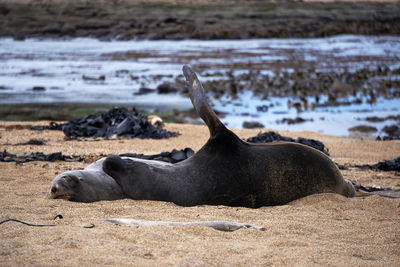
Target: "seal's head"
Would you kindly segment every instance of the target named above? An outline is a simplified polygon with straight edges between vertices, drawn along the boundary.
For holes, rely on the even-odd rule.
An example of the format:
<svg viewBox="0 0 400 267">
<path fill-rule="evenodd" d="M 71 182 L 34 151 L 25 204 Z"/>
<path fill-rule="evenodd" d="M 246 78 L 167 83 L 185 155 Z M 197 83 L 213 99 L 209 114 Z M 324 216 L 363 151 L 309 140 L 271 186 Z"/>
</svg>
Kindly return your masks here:
<svg viewBox="0 0 400 267">
<path fill-rule="evenodd" d="M 80 183 L 82 179 L 79 171 L 73 170 L 75 171 L 69 171 L 65 172 L 58 176 L 54 179 L 50 186 L 50 198 L 57 199 L 64 199 L 74 201 L 79 201 L 76 197 L 80 198 L 79 195 L 80 188 Z"/>
<path fill-rule="evenodd" d="M 50 185 L 50 198 L 59 199 L 63 199 L 80 202 L 91 202 L 103 200 L 112 200 L 124 198 L 125 196 L 120 186 L 115 181 L 113 178 L 106 174 L 100 169 L 101 167 L 94 164 L 91 168 L 87 168 L 83 170 L 74 170 L 65 172 L 56 177 Z"/>
<path fill-rule="evenodd" d="M 352 182 L 348 181 L 349 180 L 344 179 L 342 188 L 338 188 L 338 192 L 347 197 L 354 197 L 355 195 L 355 190 L 353 185 Z"/>
</svg>

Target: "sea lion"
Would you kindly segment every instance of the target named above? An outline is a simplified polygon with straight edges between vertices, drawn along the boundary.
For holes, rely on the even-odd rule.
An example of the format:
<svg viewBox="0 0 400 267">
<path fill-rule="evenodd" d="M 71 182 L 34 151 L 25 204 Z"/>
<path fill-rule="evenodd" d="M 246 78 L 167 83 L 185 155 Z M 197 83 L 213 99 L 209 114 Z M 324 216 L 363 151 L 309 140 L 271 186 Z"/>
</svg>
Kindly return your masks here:
<svg viewBox="0 0 400 267">
<path fill-rule="evenodd" d="M 112 156 L 98 160 L 83 170 L 66 172 L 56 177 L 50 187 L 50 197 L 55 198 L 64 198 L 70 200 L 85 202 L 119 199 L 127 197 L 134 199 L 168 201 L 184 206 L 189 206 L 205 204 L 218 205 L 241 206 L 255 208 L 263 206 L 284 204 L 296 199 L 312 194 L 327 192 L 334 192 L 351 198 L 356 194 L 352 183 L 344 179 L 337 167 L 327 155 L 313 148 L 296 143 L 252 144 L 242 140 L 235 134 L 225 127 L 208 104 L 205 92 L 195 73 L 188 66 L 184 66 L 183 71 L 188 83 L 191 93 L 191 100 L 195 109 L 209 128 L 210 137 L 206 144 L 193 156 L 188 159 L 175 164 L 167 164 L 155 161 L 137 159 Z"/>
<path fill-rule="evenodd" d="M 329 157 L 317 150 L 304 145 L 293 143 L 259 144 L 251 144 L 242 140 L 235 134 L 224 126 L 208 103 L 205 92 L 196 75 L 189 66 L 183 66 L 183 72 L 191 92 L 191 100 L 194 108 L 209 128 L 210 137 L 206 144 L 192 157 L 176 164 L 155 166 L 144 162 L 112 156 L 106 158 L 103 163 L 103 171 L 115 180 L 126 196 L 134 199 L 167 201 L 184 206 L 189 206 L 205 204 L 216 205 L 241 206 L 255 208 L 267 205 L 275 205 L 284 204 L 296 199 L 315 193 L 334 192 L 351 198 L 356 194 L 353 185 L 343 178 L 339 170 Z"/>
</svg>

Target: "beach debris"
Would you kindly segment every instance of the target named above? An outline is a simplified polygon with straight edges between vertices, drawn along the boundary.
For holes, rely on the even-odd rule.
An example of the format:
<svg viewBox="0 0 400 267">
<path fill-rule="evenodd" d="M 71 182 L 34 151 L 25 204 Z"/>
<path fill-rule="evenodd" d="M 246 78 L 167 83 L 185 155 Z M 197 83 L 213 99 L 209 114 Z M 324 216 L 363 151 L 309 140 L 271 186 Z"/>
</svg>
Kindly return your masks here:
<svg viewBox="0 0 400 267">
<path fill-rule="evenodd" d="M 57 152 L 49 154 L 45 154 L 41 152 L 37 152 L 28 154 L 15 154 L 9 153 L 5 150 L 2 152 L 0 152 L 0 161 L 5 162 L 15 162 L 20 163 L 34 161 L 48 161 L 52 162 L 60 160 L 61 161 L 75 162 L 84 160 L 83 159 L 83 158 L 79 156 L 67 156 L 62 154 L 62 152 Z"/>
<path fill-rule="evenodd" d="M 15 144 L 18 145 L 36 145 L 38 146 L 43 145 L 47 142 L 43 139 L 30 139 L 29 141 L 22 143 Z"/>
<path fill-rule="evenodd" d="M 2 224 L 6 222 L 17 222 L 28 226 L 39 227 L 48 227 L 57 226 L 52 224 L 53 225 L 38 224 L 34 224 L 28 223 L 17 219 L 9 218 L 11 219 L 7 219 L 0 221 L 0 224 Z"/>
<path fill-rule="evenodd" d="M 60 214 L 56 214 L 58 215 L 54 216 L 53 220 L 59 219 L 63 219 L 63 216 Z"/>
<path fill-rule="evenodd" d="M 230 221 L 206 221 L 184 222 L 160 221 L 156 221 L 140 220 L 124 218 L 109 218 L 107 219 L 102 219 L 102 221 L 110 222 L 118 225 L 123 224 L 141 226 L 153 226 L 157 225 L 164 226 L 199 226 L 210 227 L 216 230 L 230 232 L 235 231 L 241 229 L 247 229 L 249 228 L 264 231 L 266 228 L 246 223 L 242 223 Z"/>
<path fill-rule="evenodd" d="M 375 164 L 370 165 L 366 164 L 367 165 L 359 165 L 355 166 L 358 167 L 362 169 L 367 169 L 383 171 L 400 171 L 400 156 L 392 160 L 387 160 L 379 162 Z"/>
<path fill-rule="evenodd" d="M 362 195 L 378 195 L 383 197 L 394 198 L 400 198 L 400 190 L 394 190 L 390 188 L 383 188 L 379 186 L 375 186 L 367 187 L 360 185 L 362 184 L 357 184 L 353 183 L 354 189 L 355 187 L 356 192 L 358 192 Z"/>
<path fill-rule="evenodd" d="M 67 156 L 62 154 L 62 152 L 57 152 L 49 154 L 45 154 L 41 152 L 32 153 L 28 154 L 15 154 L 9 153 L 5 150 L 2 152 L 0 152 L 0 161 L 5 162 L 12 162 L 21 163 L 33 161 L 48 161 L 52 162 L 56 161 L 79 162 L 84 160 L 84 157 L 78 156 Z M 172 163 L 176 163 L 186 159 L 194 155 L 195 152 L 190 148 L 184 148 L 186 149 L 178 150 L 174 149 L 170 152 L 162 152 L 158 154 L 150 155 L 139 154 L 133 153 L 126 153 L 118 155 L 121 157 L 131 157 L 150 160 L 155 160 L 167 162 Z M 108 155 L 101 154 L 100 157 L 104 157 Z"/>
<path fill-rule="evenodd" d="M 275 132 L 270 131 L 268 132 L 261 133 L 254 137 L 247 138 L 247 142 L 254 143 L 265 143 L 277 141 L 294 142 L 306 145 L 314 148 L 321 151 L 327 155 L 329 155 L 329 151 L 327 147 L 321 142 L 317 140 L 312 139 L 308 139 L 300 137 L 296 139 L 294 139 L 290 137 L 281 136 L 281 135 Z"/>
<path fill-rule="evenodd" d="M 41 125 L 37 126 L 29 126 L 29 129 L 32 130 L 40 130 L 38 131 L 45 130 L 62 130 L 62 125 L 64 124 L 59 124 L 53 121 L 48 124 L 50 125 L 44 125 L 46 126 Z"/>
<path fill-rule="evenodd" d="M 93 137 L 91 138 L 101 137 L 108 139 L 114 136 L 123 136 L 127 138 L 148 138 L 159 139 L 173 137 L 180 134 L 176 132 L 170 132 L 163 129 L 159 129 L 150 123 L 145 116 L 135 111 L 129 111 L 125 108 L 114 108 L 102 114 L 94 115 L 90 115 L 76 120 L 72 120 L 64 124 L 58 125 L 54 122 L 52 127 L 57 129 L 61 128 L 66 136 L 70 138 L 85 137 Z"/>
<path fill-rule="evenodd" d="M 151 115 L 147 116 L 147 121 L 151 123 L 153 125 L 160 129 L 162 129 L 164 125 L 164 123 L 161 117 L 160 117 L 156 115 Z"/>
<path fill-rule="evenodd" d="M 264 128 L 264 125 L 261 123 L 254 121 L 244 121 L 242 125 L 243 128 L 248 129 L 260 128 Z"/>
<path fill-rule="evenodd" d="M 376 127 L 371 126 L 367 125 L 357 125 L 359 126 L 355 126 L 348 129 L 349 131 L 356 132 L 354 131 L 366 133 L 376 132 L 378 131 Z"/>
<path fill-rule="evenodd" d="M 83 228 L 87 228 L 88 229 L 96 227 L 95 226 L 95 224 L 91 223 L 89 224 L 91 225 L 84 225 Z"/>
</svg>

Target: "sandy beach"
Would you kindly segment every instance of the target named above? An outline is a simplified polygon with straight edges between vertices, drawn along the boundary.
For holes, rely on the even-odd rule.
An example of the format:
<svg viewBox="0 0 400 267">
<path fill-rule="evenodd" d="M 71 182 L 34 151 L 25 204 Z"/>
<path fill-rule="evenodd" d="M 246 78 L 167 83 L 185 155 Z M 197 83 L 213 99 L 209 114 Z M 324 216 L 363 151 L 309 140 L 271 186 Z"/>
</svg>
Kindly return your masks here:
<svg viewBox="0 0 400 267">
<path fill-rule="evenodd" d="M 166 129 L 180 132 L 181 136 L 160 140 L 129 139 L 90 141 L 66 141 L 62 131 L 30 131 L 30 125 L 47 125 L 49 122 L 0 122 L 0 149 L 17 154 L 36 152 L 50 153 L 61 152 L 66 155 L 84 156 L 85 162 L 42 162 L 36 161 L 22 164 L 0 162 L 0 205 L 1 220 L 12 218 L 35 224 L 56 224 L 52 227 L 32 227 L 15 222 L 7 222 L 0 225 L 0 261 L 2 266 L 29 265 L 83 265 L 192 266 L 236 266 L 241 265 L 262 266 L 273 265 L 396 266 L 400 260 L 400 199 L 391 199 L 378 196 L 347 198 L 334 194 L 312 195 L 281 206 L 254 209 L 220 206 L 181 207 L 166 202 L 125 200 L 88 203 L 78 203 L 57 199 L 49 199 L 48 190 L 51 182 L 55 176 L 67 170 L 83 168 L 103 154 L 137 153 L 152 154 L 188 147 L 198 150 L 208 138 L 208 129 L 201 125 L 166 124 Z M 329 149 L 332 159 L 340 165 L 372 164 L 384 160 L 397 158 L 400 150 L 400 141 L 365 141 L 310 132 L 278 132 L 285 136 L 312 138 L 322 141 Z M 243 229 L 233 232 L 222 232 L 207 227 L 191 226 L 187 227 L 147 226 L 118 226 L 98 219 L 115 217 L 133 218 L 146 220 L 189 221 L 227 220 L 262 225 L 266 230 Z M 395 172 L 380 172 L 350 168 L 342 171 L 344 177 L 354 182 L 369 186 L 375 185 L 400 189 L 400 175 Z M 259 134 L 259 130 L 235 130 L 242 139 Z M 43 139 L 46 145 L 18 145 L 31 139 Z M 62 219 L 53 219 L 58 214 L 63 215 Z"/>
</svg>

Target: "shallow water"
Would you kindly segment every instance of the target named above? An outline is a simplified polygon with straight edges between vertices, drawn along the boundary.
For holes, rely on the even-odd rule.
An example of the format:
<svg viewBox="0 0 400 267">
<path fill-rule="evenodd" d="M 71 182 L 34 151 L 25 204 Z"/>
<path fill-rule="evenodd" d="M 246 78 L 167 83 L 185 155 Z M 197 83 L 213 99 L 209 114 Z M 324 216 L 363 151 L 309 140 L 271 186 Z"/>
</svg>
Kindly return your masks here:
<svg viewBox="0 0 400 267">
<path fill-rule="evenodd" d="M 364 68 L 372 69 L 382 65 L 392 68 L 400 67 L 400 37 L 383 36 L 373 37 L 346 35 L 327 38 L 303 39 L 270 39 L 211 41 L 188 40 L 180 41 L 121 41 L 103 42 L 95 39 L 45 40 L 30 39 L 23 41 L 17 41 L 10 39 L 0 39 L 0 103 L 48 103 L 57 102 L 127 104 L 154 110 L 169 109 L 184 109 L 192 107 L 189 99 L 176 94 L 159 95 L 155 93 L 137 96 L 133 94 L 143 87 L 155 89 L 163 81 L 172 82 L 179 75 L 183 64 L 191 64 L 203 74 L 203 81 L 216 79 L 216 72 L 231 71 L 235 73 L 245 72 L 251 69 L 258 70 L 262 73 L 272 75 L 278 70 L 290 71 L 298 68 L 326 71 L 342 69 L 354 71 Z M 288 108 L 287 103 L 290 97 L 270 98 L 262 100 L 249 92 L 245 91 L 237 95 L 238 99 L 212 99 L 215 109 L 228 113 L 222 120 L 230 127 L 241 128 L 243 121 L 258 121 L 268 128 L 287 130 L 312 130 L 337 135 L 347 135 L 349 127 L 359 124 L 370 124 L 359 120 L 368 116 L 384 117 L 399 114 L 400 100 L 396 98 L 392 99 L 378 98 L 375 104 L 371 105 L 364 102 L 358 105 L 331 107 L 322 107 L 297 114 L 297 110 Z M 289 125 L 276 122 L 284 118 L 294 118 L 298 116 L 311 120 L 300 124 Z M 258 112 L 256 106 L 274 104 L 267 112 Z M 372 124 L 379 129 L 392 121 Z M 387 77 L 398 81 L 400 77 Z M 42 90 L 33 90 L 34 87 L 42 87 Z"/>
</svg>

